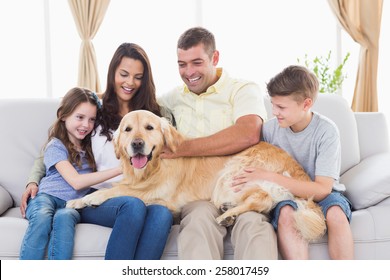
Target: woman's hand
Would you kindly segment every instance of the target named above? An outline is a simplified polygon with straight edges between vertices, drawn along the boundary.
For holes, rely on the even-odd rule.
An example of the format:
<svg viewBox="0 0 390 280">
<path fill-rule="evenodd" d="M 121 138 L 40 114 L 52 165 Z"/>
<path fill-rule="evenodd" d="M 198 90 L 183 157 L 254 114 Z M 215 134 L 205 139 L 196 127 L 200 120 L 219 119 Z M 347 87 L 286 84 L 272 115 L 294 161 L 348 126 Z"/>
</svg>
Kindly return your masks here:
<svg viewBox="0 0 390 280">
<path fill-rule="evenodd" d="M 34 182 L 32 182 L 28 184 L 23 194 L 21 199 L 20 210 L 23 217 L 25 217 L 25 214 L 27 206 L 27 202 L 30 197 L 33 198 L 37 195 L 38 191 L 38 185 Z"/>
</svg>

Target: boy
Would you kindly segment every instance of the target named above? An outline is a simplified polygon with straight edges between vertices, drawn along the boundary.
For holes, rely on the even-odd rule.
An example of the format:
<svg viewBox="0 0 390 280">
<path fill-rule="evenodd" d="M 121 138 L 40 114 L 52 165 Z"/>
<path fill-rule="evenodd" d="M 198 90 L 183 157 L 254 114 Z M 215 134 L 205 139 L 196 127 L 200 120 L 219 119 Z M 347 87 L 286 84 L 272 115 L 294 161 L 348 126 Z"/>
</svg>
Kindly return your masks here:
<svg viewBox="0 0 390 280">
<path fill-rule="evenodd" d="M 340 170 L 341 157 L 339 133 L 335 124 L 325 117 L 311 110 L 317 96 L 319 84 L 316 76 L 305 68 L 300 66 L 289 66 L 267 83 L 267 89 L 271 98 L 272 110 L 275 117 L 264 124 L 263 129 L 263 140 L 284 149 L 300 163 L 311 178 L 313 182 L 303 182 L 278 174 L 255 168 L 246 169 L 243 175 L 237 176 L 234 185 L 238 185 L 248 181 L 260 179 L 274 182 L 286 188 L 298 197 L 308 198 L 312 197 L 322 208 L 327 221 L 329 254 L 331 259 L 353 259 L 353 240 L 349 222 L 351 218 L 351 210 L 349 201 L 342 194 L 346 187 L 338 182 Z M 282 201 L 276 206 L 271 215 L 273 225 L 277 233 L 279 252 L 284 259 L 308 259 L 308 243 L 300 237 L 294 227 L 293 216 L 297 205 L 291 201 Z"/>
</svg>

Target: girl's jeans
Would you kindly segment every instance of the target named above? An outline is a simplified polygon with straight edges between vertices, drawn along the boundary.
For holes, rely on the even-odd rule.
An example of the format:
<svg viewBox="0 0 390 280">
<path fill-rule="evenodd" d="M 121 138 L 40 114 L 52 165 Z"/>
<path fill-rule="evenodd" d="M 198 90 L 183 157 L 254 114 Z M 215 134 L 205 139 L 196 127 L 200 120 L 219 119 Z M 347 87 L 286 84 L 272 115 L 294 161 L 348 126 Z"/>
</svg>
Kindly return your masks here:
<svg viewBox="0 0 390 280">
<path fill-rule="evenodd" d="M 105 259 L 128 260 L 132 259 L 153 260 L 160 259 L 164 249 L 171 227 L 173 219 L 171 212 L 166 207 L 159 205 L 151 205 L 147 206 L 139 199 L 134 197 L 124 196 L 109 199 L 98 207 L 87 207 L 81 210 L 81 223 L 90 223 L 113 228 L 107 246 Z"/>
<path fill-rule="evenodd" d="M 66 201 L 44 193 L 39 193 L 34 199 L 29 200 L 26 212 L 26 217 L 29 221 L 29 225 L 26 231 L 22 244 L 20 254 L 20 259 L 28 259 L 33 260 L 44 259 L 47 245 L 48 245 L 48 259 L 58 260 L 71 259 L 73 252 L 75 226 L 80 220 L 80 215 L 78 211 L 74 209 L 65 208 Z"/>
</svg>

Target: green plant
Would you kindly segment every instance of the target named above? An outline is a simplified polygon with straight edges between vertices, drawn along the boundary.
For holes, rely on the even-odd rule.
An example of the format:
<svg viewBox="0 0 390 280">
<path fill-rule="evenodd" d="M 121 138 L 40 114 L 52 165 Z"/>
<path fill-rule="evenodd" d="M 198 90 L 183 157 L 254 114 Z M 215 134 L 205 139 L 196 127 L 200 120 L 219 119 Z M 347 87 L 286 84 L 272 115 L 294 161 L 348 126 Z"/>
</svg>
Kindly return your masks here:
<svg viewBox="0 0 390 280">
<path fill-rule="evenodd" d="M 318 79 L 320 84 L 319 93 L 336 93 L 341 87 L 343 82 L 347 76 L 343 71 L 345 65 L 350 55 L 349 51 L 344 58 L 341 64 L 336 67 L 333 71 L 330 66 L 331 54 L 331 50 L 326 57 L 321 56 L 317 56 L 310 61 L 307 54 L 305 54 L 304 61 L 304 65 L 309 69 L 314 72 Z M 300 63 L 300 59 L 298 57 L 297 61 Z"/>
</svg>

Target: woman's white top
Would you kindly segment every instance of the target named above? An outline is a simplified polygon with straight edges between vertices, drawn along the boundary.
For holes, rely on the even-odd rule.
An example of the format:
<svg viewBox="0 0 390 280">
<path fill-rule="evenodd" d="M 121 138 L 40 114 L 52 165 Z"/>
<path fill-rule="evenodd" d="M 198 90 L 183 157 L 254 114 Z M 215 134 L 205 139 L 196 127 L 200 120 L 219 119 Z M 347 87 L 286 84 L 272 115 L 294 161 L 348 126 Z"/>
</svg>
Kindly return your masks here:
<svg viewBox="0 0 390 280">
<path fill-rule="evenodd" d="M 92 148 L 96 164 L 97 171 L 101 171 L 117 167 L 120 165 L 120 161 L 116 158 L 113 141 L 108 141 L 106 136 L 100 134 L 102 128 L 99 125 L 96 130 L 96 134 L 91 138 L 92 144 Z M 104 182 L 91 187 L 98 189 L 105 188 L 109 188 L 112 186 L 111 183 L 120 181 L 123 177 L 123 175 L 119 175 Z"/>
</svg>

